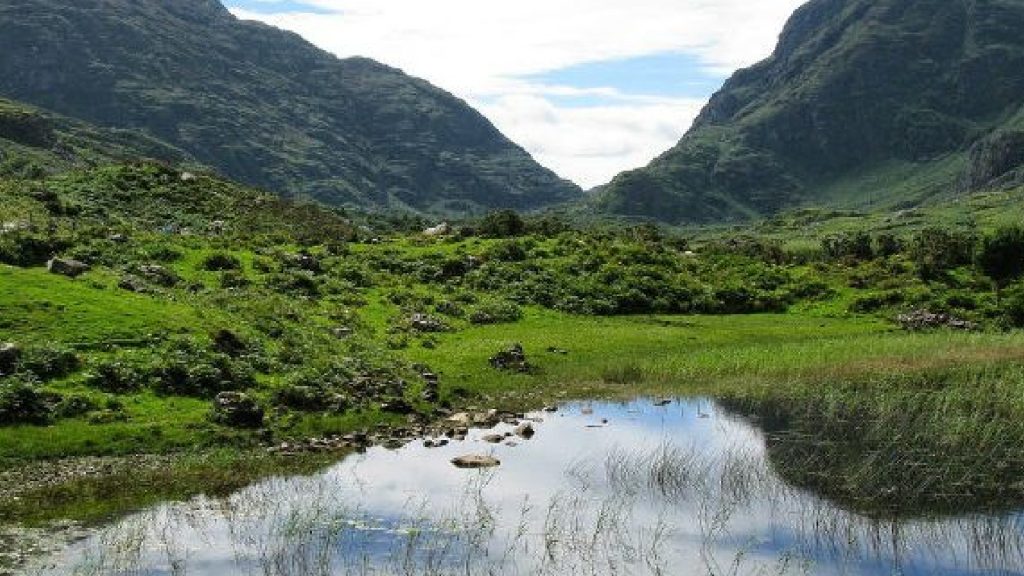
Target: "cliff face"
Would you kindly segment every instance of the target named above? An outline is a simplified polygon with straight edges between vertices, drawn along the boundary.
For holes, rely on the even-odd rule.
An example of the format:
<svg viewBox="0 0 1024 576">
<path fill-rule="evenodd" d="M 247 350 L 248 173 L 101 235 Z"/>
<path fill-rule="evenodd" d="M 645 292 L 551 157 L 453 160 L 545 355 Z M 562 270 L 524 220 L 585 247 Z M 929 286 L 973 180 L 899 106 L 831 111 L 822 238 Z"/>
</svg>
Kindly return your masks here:
<svg viewBox="0 0 1024 576">
<path fill-rule="evenodd" d="M 1024 0 L 814 0 L 792 15 L 771 58 L 735 74 L 712 99 L 681 142 L 645 168 L 620 175 L 594 199 L 600 209 L 621 215 L 658 217 L 674 222 L 710 222 L 769 214 L 793 205 L 837 201 L 833 188 L 840 182 L 850 189 L 863 189 L 850 184 L 866 173 L 878 173 L 897 163 L 907 169 L 983 159 L 989 168 L 970 167 L 971 176 L 960 174 L 928 191 L 914 190 L 915 197 L 968 183 L 982 187 L 1013 167 L 1019 142 L 1013 120 L 1024 100 Z M 898 181 L 886 192 L 893 202 L 904 201 Z M 992 140 L 993 146 L 984 144 L 994 133 L 1009 132 Z M 859 198 L 839 196 L 837 200 L 856 203 Z M 967 152 L 978 145 L 976 155 Z"/>
<path fill-rule="evenodd" d="M 104 126 L 141 130 L 181 148 L 230 177 L 288 195 L 309 195 L 330 203 L 373 208 L 405 207 L 433 212 L 470 212 L 502 207 L 530 209 L 575 199 L 581 191 L 541 166 L 462 100 L 396 70 L 365 59 L 338 60 L 294 35 L 264 25 L 237 20 L 216 0 L 0 0 L 0 94 Z"/>
</svg>

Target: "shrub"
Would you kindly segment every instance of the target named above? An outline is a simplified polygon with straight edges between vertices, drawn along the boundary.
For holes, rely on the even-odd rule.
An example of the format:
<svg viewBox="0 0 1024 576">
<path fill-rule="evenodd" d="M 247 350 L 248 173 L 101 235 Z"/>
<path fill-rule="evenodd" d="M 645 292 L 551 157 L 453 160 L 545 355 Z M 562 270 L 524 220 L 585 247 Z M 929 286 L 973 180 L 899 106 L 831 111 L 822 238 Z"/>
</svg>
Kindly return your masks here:
<svg viewBox="0 0 1024 576">
<path fill-rule="evenodd" d="M 969 232 L 936 228 L 927 228 L 917 233 L 912 239 L 910 251 L 918 270 L 919 275 L 926 280 L 931 280 L 948 271 L 958 267 L 970 264 L 973 260 L 977 241 L 975 235 Z"/>
<path fill-rule="evenodd" d="M 171 353 L 168 359 L 155 370 L 154 388 L 161 393 L 171 395 L 207 398 L 211 398 L 221 392 L 243 390 L 253 387 L 255 381 L 252 368 L 242 361 L 233 360 L 224 354 L 220 354 L 183 349 Z"/>
<path fill-rule="evenodd" d="M 53 409 L 46 401 L 45 396 L 38 391 L 30 380 L 22 378 L 12 378 L 0 382 L 0 426 L 24 424 L 45 424 L 50 418 Z"/>
<path fill-rule="evenodd" d="M 119 359 L 103 362 L 97 365 L 87 377 L 86 382 L 88 386 L 110 393 L 121 394 L 135 392 L 145 387 L 149 380 L 149 375 L 145 369 L 126 359 Z"/>
<path fill-rule="evenodd" d="M 73 418 L 83 416 L 99 409 L 98 404 L 90 397 L 78 394 L 64 397 L 54 409 L 54 415 L 58 418 Z"/>
<path fill-rule="evenodd" d="M 978 257 L 978 264 L 982 271 L 993 280 L 998 290 L 1020 277 L 1024 272 L 1024 228 L 1017 226 L 1013 226 L 999 229 L 994 235 L 985 238 Z"/>
<path fill-rule="evenodd" d="M 521 319 L 523 315 L 522 309 L 517 305 L 511 302 L 494 300 L 481 303 L 471 312 L 469 319 L 472 324 L 489 324 L 510 323 L 515 322 Z"/>
<path fill-rule="evenodd" d="M 510 210 L 501 210 L 503 211 L 492 212 L 484 217 L 477 228 L 477 232 L 483 237 L 498 238 L 508 238 L 522 235 L 526 229 L 526 225 L 522 218 L 514 211 Z"/>
<path fill-rule="evenodd" d="M 204 258 L 201 265 L 204 270 L 209 271 L 220 271 L 239 270 L 242 266 L 240 260 L 233 255 L 225 253 L 217 252 L 209 255 Z"/>
<path fill-rule="evenodd" d="M 55 346 L 29 347 L 22 356 L 20 364 L 21 370 L 30 372 L 43 381 L 63 377 L 77 370 L 80 366 L 80 361 L 78 357 L 71 349 Z"/>
<path fill-rule="evenodd" d="M 867 232 L 858 232 L 854 233 L 846 233 L 829 236 L 822 240 L 822 251 L 826 258 L 833 260 L 841 260 L 845 259 L 855 261 L 872 259 L 874 255 L 871 237 Z"/>
</svg>

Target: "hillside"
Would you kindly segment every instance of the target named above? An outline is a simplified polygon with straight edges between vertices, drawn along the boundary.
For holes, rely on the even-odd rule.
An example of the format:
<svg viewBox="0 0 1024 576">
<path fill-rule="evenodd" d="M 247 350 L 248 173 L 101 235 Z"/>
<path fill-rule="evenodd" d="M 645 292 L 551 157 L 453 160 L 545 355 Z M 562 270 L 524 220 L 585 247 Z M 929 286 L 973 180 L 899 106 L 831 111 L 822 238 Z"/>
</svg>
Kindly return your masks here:
<svg viewBox="0 0 1024 576">
<path fill-rule="evenodd" d="M 74 3 L 55 0 L 1 0 L 0 5 L 0 94 L 103 126 L 138 129 L 178 147 L 232 179 L 290 196 L 309 196 L 331 204 L 375 208 L 407 208 L 430 212 L 477 212 L 494 208 L 532 209 L 578 198 L 580 190 L 541 166 L 467 104 L 425 82 L 367 59 L 338 60 L 294 35 L 261 24 L 237 20 L 216 0 L 92 0 Z"/>
<path fill-rule="evenodd" d="M 1020 165 L 1024 164 L 1024 31 L 1024 3 L 1019 0 L 979 0 L 961 3 L 945 0 L 813 0 L 793 14 L 771 58 L 735 74 L 713 98 L 678 145 L 644 168 L 621 175 L 597 193 L 593 204 L 602 212 L 627 216 L 652 217 L 675 223 L 704 223 L 749 219 L 801 205 L 880 209 L 913 206 L 935 197 L 1021 179 Z"/>
<path fill-rule="evenodd" d="M 150 159 L 178 165 L 193 163 L 188 154 L 177 148 L 133 130 L 99 128 L 90 124 L 40 110 L 18 102 L 0 99 L 0 179 L 33 179 L 73 169 L 120 162 Z"/>
</svg>

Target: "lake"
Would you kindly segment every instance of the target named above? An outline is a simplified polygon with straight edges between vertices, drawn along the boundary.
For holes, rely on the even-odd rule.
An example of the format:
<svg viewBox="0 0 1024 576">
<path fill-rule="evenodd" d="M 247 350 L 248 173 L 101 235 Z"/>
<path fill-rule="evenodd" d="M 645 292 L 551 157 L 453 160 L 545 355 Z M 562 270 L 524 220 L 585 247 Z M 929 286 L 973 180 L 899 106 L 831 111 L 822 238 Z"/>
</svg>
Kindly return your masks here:
<svg viewBox="0 0 1024 576">
<path fill-rule="evenodd" d="M 1017 513 L 885 519 L 855 513 L 781 480 L 767 455 L 764 434 L 751 422 L 706 399 L 680 400 L 664 405 L 641 398 L 629 403 L 574 403 L 531 415 L 536 433 L 530 440 L 512 434 L 496 445 L 483 440 L 484 435 L 510 434 L 516 426 L 504 423 L 492 429 L 471 429 L 467 439 L 428 449 L 421 440 L 398 449 L 370 448 L 312 476 L 270 478 L 223 499 L 201 497 L 139 511 L 102 528 L 31 568 L 29 574 L 134 575 L 508 574 L 610 574 L 721 575 L 736 574 L 913 575 L 1024 574 L 1024 518 Z M 460 470 L 451 459 L 469 454 L 496 457 L 500 467 Z"/>
</svg>

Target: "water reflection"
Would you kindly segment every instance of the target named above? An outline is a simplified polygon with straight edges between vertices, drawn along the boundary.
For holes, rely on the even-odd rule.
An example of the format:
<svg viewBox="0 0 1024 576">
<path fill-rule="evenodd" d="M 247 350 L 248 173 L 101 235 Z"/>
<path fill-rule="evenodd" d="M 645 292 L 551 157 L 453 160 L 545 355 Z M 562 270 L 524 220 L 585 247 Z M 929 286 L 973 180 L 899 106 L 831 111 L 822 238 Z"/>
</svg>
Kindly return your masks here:
<svg viewBox="0 0 1024 576">
<path fill-rule="evenodd" d="M 532 574 L 718 574 L 1021 574 L 1024 569 L 1024 522 L 1019 514 L 892 522 L 874 520 L 846 511 L 781 481 L 767 461 L 761 432 L 703 400 L 662 407 L 639 401 L 627 404 L 576 404 L 544 416 L 536 436 L 515 446 L 487 444 L 479 439 L 489 431 L 473 431 L 468 441 L 430 450 L 416 443 L 394 452 L 376 448 L 312 477 L 278 478 L 259 483 L 223 500 L 203 498 L 157 507 L 127 518 L 52 558 L 39 574 L 137 575 Z M 467 453 L 494 454 L 503 466 L 485 471 L 458 470 L 449 459 Z"/>
</svg>

